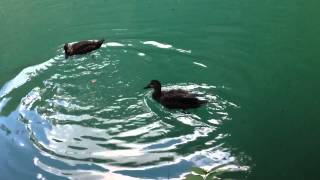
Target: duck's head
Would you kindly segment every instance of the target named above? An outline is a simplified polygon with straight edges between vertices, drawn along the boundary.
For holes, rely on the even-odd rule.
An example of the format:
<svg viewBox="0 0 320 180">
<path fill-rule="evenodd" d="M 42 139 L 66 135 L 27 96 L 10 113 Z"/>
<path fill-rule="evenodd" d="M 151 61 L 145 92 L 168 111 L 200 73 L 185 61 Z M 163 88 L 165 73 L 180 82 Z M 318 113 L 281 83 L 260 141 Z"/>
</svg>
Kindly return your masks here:
<svg viewBox="0 0 320 180">
<path fill-rule="evenodd" d="M 68 49 L 68 44 L 67 42 L 64 46 L 64 49 L 67 53 Z"/>
<path fill-rule="evenodd" d="M 157 89 L 161 89 L 161 85 L 160 81 L 156 80 L 151 80 L 149 84 L 145 87 L 143 88 L 146 89 L 150 88 Z"/>
<path fill-rule="evenodd" d="M 68 43 L 67 42 L 64 46 L 65 54 L 65 55 L 66 60 L 69 56 L 70 55 Z"/>
</svg>

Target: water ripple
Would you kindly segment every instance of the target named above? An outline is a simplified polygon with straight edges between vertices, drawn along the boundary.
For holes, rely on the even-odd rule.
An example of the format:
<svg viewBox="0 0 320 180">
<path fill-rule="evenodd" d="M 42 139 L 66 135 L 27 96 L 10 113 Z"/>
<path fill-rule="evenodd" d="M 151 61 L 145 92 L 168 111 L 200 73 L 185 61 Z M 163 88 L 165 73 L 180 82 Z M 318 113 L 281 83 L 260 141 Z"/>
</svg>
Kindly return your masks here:
<svg viewBox="0 0 320 180">
<path fill-rule="evenodd" d="M 137 81 L 143 78 L 134 71 L 125 66 L 128 60 L 123 58 L 128 53 L 132 52 L 139 55 L 139 58 L 149 58 L 146 54 L 142 53 L 143 49 L 138 49 L 138 43 L 131 42 L 131 46 L 124 43 L 108 42 L 98 51 L 88 55 L 73 57 L 67 60 L 63 58 L 63 52 L 59 50 L 59 55 L 39 65 L 28 67 L 3 86 L 0 91 L 0 111 L 5 108 L 7 103 L 18 98 L 9 96 L 16 89 L 29 82 L 28 91 L 20 100 L 19 106 L 13 111 L 19 114 L 19 121 L 24 123 L 31 142 L 40 154 L 38 157 L 34 158 L 34 164 L 43 170 L 62 177 L 75 178 L 104 178 L 109 177 L 134 178 L 150 178 L 146 174 L 158 173 L 171 168 L 178 169 L 171 177 L 176 178 L 182 177 L 192 166 L 211 167 L 227 163 L 236 163 L 236 157 L 232 156 L 229 149 L 225 148 L 221 140 L 229 134 L 216 131 L 226 121 L 232 119 L 227 110 L 231 108 L 239 108 L 236 104 L 224 99 L 217 94 L 216 90 L 226 90 L 226 88 L 207 84 L 187 83 L 166 84 L 163 89 L 184 89 L 197 94 L 208 101 L 207 105 L 196 110 L 192 110 L 188 113 L 166 109 L 154 101 L 151 97 L 151 92 L 145 92 Z M 102 167 L 101 171 L 85 168 L 79 170 L 68 170 L 59 168 L 42 160 L 45 157 L 49 157 L 68 164 L 93 164 L 97 167 Z M 154 41 L 145 41 L 142 45 L 151 45 L 158 48 L 175 50 L 180 53 L 190 54 L 192 51 L 175 48 L 171 45 Z M 119 54 L 111 53 L 118 50 L 111 48 L 126 48 L 126 52 Z M 12 130 L 3 124 L 1 130 L 10 134 Z M 207 66 L 197 62 L 193 63 L 203 67 Z M 133 61 L 143 65 L 145 62 Z M 39 179 L 45 176 L 38 174 Z M 38 78 L 37 82 L 32 80 Z"/>
</svg>

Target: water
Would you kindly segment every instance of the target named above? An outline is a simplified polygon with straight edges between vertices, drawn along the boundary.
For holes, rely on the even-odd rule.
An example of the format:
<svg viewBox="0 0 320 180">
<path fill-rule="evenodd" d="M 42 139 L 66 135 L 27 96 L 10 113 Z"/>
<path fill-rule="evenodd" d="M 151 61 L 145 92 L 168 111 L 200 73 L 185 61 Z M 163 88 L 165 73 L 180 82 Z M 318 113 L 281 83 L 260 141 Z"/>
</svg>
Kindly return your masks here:
<svg viewBox="0 0 320 180">
<path fill-rule="evenodd" d="M 320 64 L 318 47 L 320 27 L 318 1 L 253 1 L 179 0 L 149 1 L 145 0 L 126 2 L 100 0 L 94 1 L 64 1 L 59 2 L 39 1 L 9 1 L 3 0 L 0 7 L 0 149 L 0 179 L 165 179 L 182 178 L 194 166 L 210 168 L 225 164 L 225 171 L 240 171 L 231 177 L 237 179 L 318 179 L 319 145 L 320 134 L 318 116 L 319 99 L 316 95 L 320 89 L 318 68 Z M 183 88 L 199 94 L 210 102 L 206 106 L 186 112 L 167 110 L 151 99 L 151 92 L 142 88 L 152 79 L 159 79 L 166 88 Z M 105 38 L 106 42 L 101 49 L 91 54 L 64 59 L 62 47 L 64 43 L 87 39 Z"/>
</svg>

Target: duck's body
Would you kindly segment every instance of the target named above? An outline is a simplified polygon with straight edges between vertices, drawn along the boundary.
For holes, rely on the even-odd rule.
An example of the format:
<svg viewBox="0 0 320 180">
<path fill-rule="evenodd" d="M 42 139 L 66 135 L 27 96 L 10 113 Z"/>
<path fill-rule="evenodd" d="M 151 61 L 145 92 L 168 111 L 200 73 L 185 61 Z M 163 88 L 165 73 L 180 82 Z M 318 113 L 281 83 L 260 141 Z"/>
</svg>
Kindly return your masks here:
<svg viewBox="0 0 320 180">
<path fill-rule="evenodd" d="M 89 40 L 87 41 L 82 41 L 74 43 L 66 43 L 64 46 L 65 53 L 65 57 L 66 59 L 70 56 L 82 54 L 85 54 L 93 51 L 100 48 L 104 41 L 105 40 Z"/>
<path fill-rule="evenodd" d="M 152 80 L 149 85 L 144 88 L 151 88 L 155 89 L 152 95 L 153 99 L 155 100 L 167 108 L 172 109 L 182 109 L 197 108 L 206 103 L 206 101 L 198 99 L 195 94 L 192 94 L 186 91 L 180 89 L 165 91 L 161 91 L 161 86 L 160 82 L 156 80 Z"/>
</svg>

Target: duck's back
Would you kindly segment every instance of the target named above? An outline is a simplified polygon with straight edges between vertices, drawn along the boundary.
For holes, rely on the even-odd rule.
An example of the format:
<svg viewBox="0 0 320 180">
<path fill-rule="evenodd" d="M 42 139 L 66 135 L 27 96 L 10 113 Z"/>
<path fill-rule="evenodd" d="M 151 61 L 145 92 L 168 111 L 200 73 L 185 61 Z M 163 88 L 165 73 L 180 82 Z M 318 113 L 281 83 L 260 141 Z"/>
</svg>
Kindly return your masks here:
<svg viewBox="0 0 320 180">
<path fill-rule="evenodd" d="M 163 92 L 162 95 L 159 100 L 161 104 L 168 108 L 174 109 L 175 108 L 187 109 L 190 108 L 196 108 L 202 105 L 205 102 L 198 99 L 195 94 L 192 94 L 187 92 L 183 90 L 177 89 L 179 90 L 172 90 Z"/>
<path fill-rule="evenodd" d="M 103 42 L 103 40 L 99 41 L 83 41 L 72 44 L 72 48 L 75 54 L 85 54 L 92 51 L 97 49 L 100 48 Z"/>
</svg>

